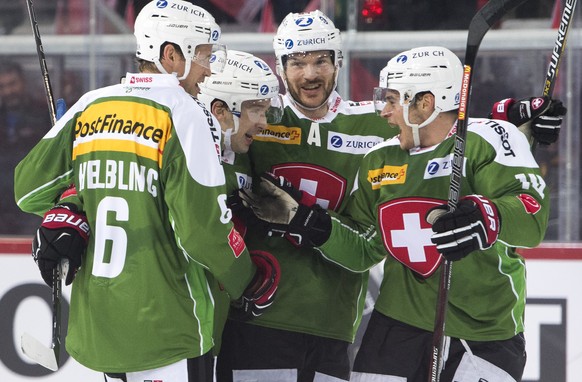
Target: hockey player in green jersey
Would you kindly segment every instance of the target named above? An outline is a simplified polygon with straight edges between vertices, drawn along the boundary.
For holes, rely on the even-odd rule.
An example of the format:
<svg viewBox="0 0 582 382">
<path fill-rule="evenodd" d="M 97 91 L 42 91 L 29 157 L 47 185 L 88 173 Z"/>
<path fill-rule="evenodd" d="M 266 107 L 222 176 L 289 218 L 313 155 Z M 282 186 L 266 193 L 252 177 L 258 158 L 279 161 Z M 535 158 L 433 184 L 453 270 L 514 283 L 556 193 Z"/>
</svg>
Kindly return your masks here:
<svg viewBox="0 0 582 382">
<path fill-rule="evenodd" d="M 448 302 L 444 360 L 440 381 L 520 381 L 525 364 L 524 311 L 526 300 L 524 259 L 516 252 L 516 248 L 535 247 L 543 239 L 548 220 L 548 191 L 525 136 L 512 124 L 501 120 L 469 119 L 461 197 L 457 208 L 449 213 L 447 206 L 456 123 L 463 67 L 457 56 L 444 47 L 429 46 L 417 48 L 397 54 L 380 73 L 380 86 L 375 89 L 374 98 L 383 118 L 400 127 L 400 135 L 375 147 L 364 156 L 359 169 L 356 186 L 342 215 L 299 204 L 290 196 L 288 185 L 276 178 L 266 178 L 261 184 L 285 204 L 277 203 L 276 215 L 255 204 L 255 211 L 267 221 L 285 224 L 287 232 L 303 236 L 303 241 L 312 245 L 326 259 L 354 272 L 366 272 L 371 266 L 384 260 L 384 277 L 376 304 L 354 363 L 352 381 L 427 381 L 442 256 L 454 262 Z M 301 229 L 311 225 L 312 231 Z"/>
<path fill-rule="evenodd" d="M 128 73 L 124 83 L 95 90 L 82 96 L 16 168 L 15 191 L 18 205 L 25 211 L 46 216 L 34 239 L 34 255 L 45 279 L 60 260 L 68 257 L 75 266 L 66 283 L 71 283 L 74 274 L 66 349 L 73 358 L 89 368 L 106 373 L 105 380 L 130 382 L 149 380 L 212 382 L 213 302 L 205 272 L 211 272 L 236 302 L 236 308 L 247 316 L 258 314 L 271 303 L 279 278 L 276 260 L 266 252 L 250 255 L 230 220 L 231 212 L 226 205 L 225 176 L 221 165 L 219 124 L 196 98 L 199 83 L 209 76 L 211 58 L 224 58 L 224 46 L 219 44 L 220 30 L 213 17 L 203 9 L 181 0 L 168 0 L 148 3 L 136 17 L 135 30 L 140 73 Z M 69 184 L 74 184 L 86 218 L 72 203 L 53 206 Z M 86 255 L 71 251 L 69 246 L 87 238 L 86 221 L 91 228 Z"/>
<path fill-rule="evenodd" d="M 223 71 L 219 73 L 214 73 L 200 84 L 200 93 L 198 97 L 217 119 L 220 124 L 222 135 L 221 145 L 223 166 L 226 178 L 227 193 L 231 194 L 238 189 L 250 189 L 252 183 L 251 166 L 247 153 L 253 141 L 253 137 L 265 129 L 268 123 L 279 123 L 283 112 L 279 91 L 279 81 L 272 69 L 261 59 L 249 53 L 229 49 Z M 230 297 L 217 281 L 212 281 L 211 284 L 215 305 L 214 355 L 220 351 L 221 335 L 230 305 Z M 234 215 L 233 220 L 237 231 L 244 237 L 247 227 Z"/>
<path fill-rule="evenodd" d="M 354 184 L 361 159 L 368 150 L 399 132 L 396 128 L 387 128 L 386 121 L 376 115 L 371 102 L 354 102 L 343 100 L 335 90 L 338 73 L 342 63 L 341 37 L 331 20 L 318 10 L 304 14 L 290 13 L 281 24 L 274 39 L 277 70 L 287 90 L 284 100 L 285 109 L 282 121 L 278 124 L 270 125 L 256 136 L 249 152 L 255 175 L 268 171 L 288 178 L 295 187 L 313 194 L 321 207 L 340 212 L 344 209 Z M 368 272 L 356 273 L 330 262 L 318 255 L 320 251 L 277 238 L 267 237 L 250 229 L 245 239 L 248 247 L 270 251 L 281 263 L 282 274 L 277 303 L 258 319 L 245 323 L 229 320 L 224 331 L 222 349 L 217 361 L 217 377 L 219 382 L 231 382 L 234 375 L 250 375 L 261 380 L 310 381 L 319 378 L 349 379 L 350 367 L 348 347 L 354 340 L 362 315 L 366 295 Z M 352 254 L 349 250 L 337 249 L 344 254 Z"/>
<path fill-rule="evenodd" d="M 268 126 L 256 136 L 248 154 L 256 175 L 268 170 L 286 176 L 314 193 L 330 209 L 339 210 L 353 183 L 359 160 L 368 149 L 396 133 L 387 129 L 384 121 L 376 115 L 371 102 L 361 104 L 344 101 L 334 89 L 342 58 L 340 32 L 326 16 L 319 11 L 306 14 L 289 14 L 280 26 L 274 42 L 278 71 L 287 89 L 284 99 L 285 109 L 282 122 Z M 282 268 L 282 277 L 277 298 L 285 302 L 273 304 L 265 314 L 249 322 L 227 320 L 221 350 L 217 362 L 217 378 L 219 382 L 232 381 L 234 376 L 249 375 L 260 380 L 299 381 L 313 381 L 315 374 L 347 380 L 349 376 L 348 346 L 352 342 L 360 320 L 366 293 L 367 274 L 358 274 L 344 270 L 324 260 L 309 248 L 298 248 L 293 244 L 280 238 L 270 238 L 249 227 L 245 240 L 249 248 L 265 250 L 276 256 Z"/>
</svg>

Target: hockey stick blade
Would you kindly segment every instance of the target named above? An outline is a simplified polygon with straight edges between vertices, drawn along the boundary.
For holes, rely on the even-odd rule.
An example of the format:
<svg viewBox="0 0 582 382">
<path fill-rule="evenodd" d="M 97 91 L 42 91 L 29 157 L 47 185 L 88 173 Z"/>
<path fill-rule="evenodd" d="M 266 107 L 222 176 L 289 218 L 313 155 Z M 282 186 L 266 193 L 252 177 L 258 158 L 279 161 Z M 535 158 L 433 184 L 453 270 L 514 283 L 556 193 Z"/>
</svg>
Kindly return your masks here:
<svg viewBox="0 0 582 382">
<path fill-rule="evenodd" d="M 59 367 L 59 363 L 61 346 L 61 306 L 62 278 L 66 277 L 69 269 L 69 264 L 67 259 L 62 259 L 60 264 L 53 269 L 52 303 L 52 343 L 51 347 L 47 347 L 35 338 L 27 333 L 23 333 L 21 337 L 21 348 L 24 354 L 40 365 L 52 371 L 57 371 Z"/>
<path fill-rule="evenodd" d="M 24 354 L 38 364 L 50 370 L 54 371 L 58 371 L 58 365 L 56 349 L 47 347 L 38 341 L 37 339 L 25 332 L 21 337 L 21 348 Z"/>
</svg>

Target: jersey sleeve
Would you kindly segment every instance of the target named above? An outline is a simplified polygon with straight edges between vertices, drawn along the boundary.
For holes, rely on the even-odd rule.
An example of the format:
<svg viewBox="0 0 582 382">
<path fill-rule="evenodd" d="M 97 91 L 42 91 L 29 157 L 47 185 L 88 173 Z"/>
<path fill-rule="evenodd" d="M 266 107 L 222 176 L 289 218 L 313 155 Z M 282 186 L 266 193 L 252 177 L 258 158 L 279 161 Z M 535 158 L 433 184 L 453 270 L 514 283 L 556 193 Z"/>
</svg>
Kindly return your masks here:
<svg viewBox="0 0 582 382">
<path fill-rule="evenodd" d="M 208 129 L 208 121 L 212 123 L 210 127 L 218 126 L 218 122 L 210 117 L 200 120 L 199 127 L 181 120 L 182 116 L 176 114 L 174 122 L 176 126 L 176 136 L 168 142 L 164 156 L 170 161 L 163 167 L 163 176 L 165 185 L 165 201 L 169 209 L 170 216 L 178 244 L 189 258 L 207 268 L 220 282 L 233 298 L 238 298 L 251 280 L 255 270 L 243 240 L 230 221 L 231 212 L 226 205 L 226 190 L 224 174 L 219 155 L 212 129 Z"/>
<path fill-rule="evenodd" d="M 476 164 L 473 169 L 474 173 L 472 186 L 475 192 L 486 196 L 494 202 L 498 209 L 501 221 L 501 228 L 498 240 L 512 247 L 535 247 L 542 241 L 547 227 L 549 216 L 549 193 L 539 167 L 534 158 L 525 136 L 512 125 L 503 121 L 490 120 L 484 124 L 478 125 L 475 132 L 480 136 L 479 144 L 491 146 L 476 149 L 477 153 L 492 153 L 485 163 L 481 158 L 470 158 Z M 467 156 L 471 155 L 471 147 L 469 146 Z"/>
<path fill-rule="evenodd" d="M 318 248 L 324 257 L 354 272 L 365 272 L 385 258 L 386 254 L 381 240 L 372 207 L 376 205 L 375 196 L 369 187 L 361 187 L 367 182 L 366 175 L 366 158 L 364 158 L 357 177 L 358 186 L 351 194 L 345 209 L 340 215 L 331 211 L 332 221 L 332 231 L 329 240 Z"/>
<path fill-rule="evenodd" d="M 73 183 L 73 163 L 71 155 L 74 130 L 74 117 L 79 108 L 78 103 L 71 108 L 35 146 L 15 168 L 14 191 L 16 202 L 20 209 L 26 212 L 41 215 L 54 206 L 62 192 Z"/>
</svg>

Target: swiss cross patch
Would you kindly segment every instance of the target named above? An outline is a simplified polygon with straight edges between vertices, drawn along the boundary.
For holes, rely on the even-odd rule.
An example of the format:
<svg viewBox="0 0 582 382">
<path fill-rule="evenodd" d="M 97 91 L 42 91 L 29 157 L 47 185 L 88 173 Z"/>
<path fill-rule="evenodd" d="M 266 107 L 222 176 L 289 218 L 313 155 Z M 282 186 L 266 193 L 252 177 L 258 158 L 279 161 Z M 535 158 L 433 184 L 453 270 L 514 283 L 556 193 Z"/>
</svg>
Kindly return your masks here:
<svg viewBox="0 0 582 382">
<path fill-rule="evenodd" d="M 378 219 L 384 246 L 391 256 L 418 274 L 426 278 L 431 276 L 436 270 L 442 261 L 442 257 L 430 239 L 433 234 L 432 227 L 425 219 L 427 211 L 436 206 L 444 204 L 444 200 L 428 198 L 404 198 L 393 200 L 378 206 Z"/>
<path fill-rule="evenodd" d="M 532 99 L 531 104 L 533 110 L 536 110 L 543 106 L 544 102 L 544 99 L 542 98 L 537 97 L 537 98 Z"/>
<path fill-rule="evenodd" d="M 228 236 L 228 241 L 229 245 L 231 248 L 235 257 L 236 258 L 237 258 L 241 255 L 245 248 L 245 243 L 242 237 L 238 231 L 233 227 L 230 232 Z"/>
<path fill-rule="evenodd" d="M 520 194 L 516 196 L 520 200 L 524 207 L 527 213 L 531 214 L 535 214 L 541 209 L 541 205 L 539 203 L 535 198 L 528 194 Z"/>
<path fill-rule="evenodd" d="M 293 186 L 310 194 L 315 196 L 315 202 L 325 209 L 337 210 L 346 194 L 347 184 L 347 180 L 343 177 L 326 168 L 304 163 L 285 163 L 285 164 L 273 166 L 271 172 L 278 176 L 282 176 L 291 182 Z"/>
</svg>

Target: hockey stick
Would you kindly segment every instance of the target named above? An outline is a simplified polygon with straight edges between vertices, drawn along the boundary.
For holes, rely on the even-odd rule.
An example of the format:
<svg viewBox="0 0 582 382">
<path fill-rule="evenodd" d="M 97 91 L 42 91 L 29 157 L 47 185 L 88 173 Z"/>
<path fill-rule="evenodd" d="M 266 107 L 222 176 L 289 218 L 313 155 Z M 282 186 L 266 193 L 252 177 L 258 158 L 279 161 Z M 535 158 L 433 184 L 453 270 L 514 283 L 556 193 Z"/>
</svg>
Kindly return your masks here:
<svg viewBox="0 0 582 382">
<path fill-rule="evenodd" d="M 561 20 L 558 29 L 558 35 L 555 42 L 546 74 L 544 82 L 542 95 L 552 97 L 557 78 L 559 65 L 566 47 L 567 36 L 576 4 L 577 0 L 565 0 L 564 8 L 562 14 Z M 537 141 L 532 137 L 531 124 L 527 124 L 526 127 L 522 131 L 531 143 L 532 151 L 534 153 L 537 146 Z"/>
<path fill-rule="evenodd" d="M 62 287 L 61 276 L 66 270 L 67 264 L 64 260 L 61 264 L 53 269 L 52 302 L 52 343 L 50 348 L 46 347 L 33 337 L 27 333 L 23 333 L 21 340 L 21 348 L 24 354 L 37 363 L 53 371 L 58 370 L 61 344 L 61 295 Z M 53 95 L 49 76 L 37 21 L 32 0 L 27 0 L 27 6 L 30 20 L 36 44 L 38 57 L 39 59 L 52 125 L 56 123 L 57 117 Z"/>
<path fill-rule="evenodd" d="M 461 191 L 462 172 L 466 142 L 468 119 L 468 109 L 471 92 L 472 69 L 476 61 L 477 53 L 481 42 L 487 31 L 509 11 L 526 0 L 489 0 L 477 13 L 470 22 L 464 61 L 464 70 L 461 89 L 460 102 L 458 114 L 457 129 L 455 136 L 452 169 L 449 192 L 448 205 L 449 211 L 454 211 L 457 206 Z M 443 346 L 445 334 L 445 320 L 447 309 L 452 267 L 452 263 L 445 259 L 443 263 L 439 283 L 433 337 L 430 356 L 431 360 L 428 376 L 428 382 L 439 382 L 443 355 Z"/>
<path fill-rule="evenodd" d="M 51 88 L 50 80 L 42 43 L 38 27 L 38 23 L 35 15 L 33 1 L 31 0 L 27 0 L 27 6 L 30 20 L 35 40 L 41 71 L 43 78 L 44 86 L 51 119 L 53 126 L 57 121 L 56 115 L 55 104 Z"/>
</svg>

